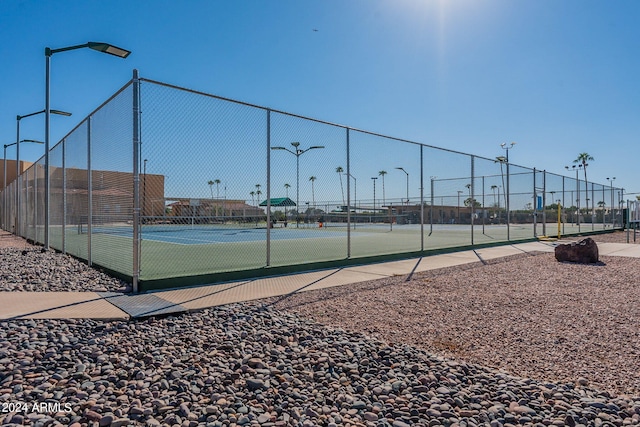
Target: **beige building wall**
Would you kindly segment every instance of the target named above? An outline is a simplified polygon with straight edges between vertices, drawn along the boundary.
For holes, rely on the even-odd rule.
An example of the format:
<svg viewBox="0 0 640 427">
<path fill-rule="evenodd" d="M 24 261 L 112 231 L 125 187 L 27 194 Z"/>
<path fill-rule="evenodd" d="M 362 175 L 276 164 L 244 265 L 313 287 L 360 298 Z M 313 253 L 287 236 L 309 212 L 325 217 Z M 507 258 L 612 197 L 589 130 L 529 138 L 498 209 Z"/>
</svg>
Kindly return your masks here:
<svg viewBox="0 0 640 427">
<path fill-rule="evenodd" d="M 11 184 L 16 178 L 16 159 L 6 159 L 7 177 L 7 184 Z M 1 181 L 0 189 L 5 189 L 4 174 L 4 167 L 5 163 L 3 158 L 0 161 L 0 183 Z M 23 172 L 33 164 L 30 162 L 20 161 L 20 169 L 19 173 Z"/>
</svg>

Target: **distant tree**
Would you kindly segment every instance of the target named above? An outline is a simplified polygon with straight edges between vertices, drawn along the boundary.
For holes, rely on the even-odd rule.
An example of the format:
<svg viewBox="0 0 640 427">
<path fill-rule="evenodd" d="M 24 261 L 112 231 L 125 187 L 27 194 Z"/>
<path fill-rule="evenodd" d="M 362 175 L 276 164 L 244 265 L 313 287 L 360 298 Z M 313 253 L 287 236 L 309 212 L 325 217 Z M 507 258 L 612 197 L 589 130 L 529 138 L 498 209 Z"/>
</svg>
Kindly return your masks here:
<svg viewBox="0 0 640 427">
<path fill-rule="evenodd" d="M 260 190 L 261 186 L 261 184 L 256 184 L 255 186 L 257 190 L 256 190 L 257 202 L 259 205 L 260 201 L 260 195 L 262 194 Z"/>
<path fill-rule="evenodd" d="M 291 186 L 290 184 L 286 183 L 284 185 L 286 192 L 286 196 L 288 199 L 288 191 Z"/>
<path fill-rule="evenodd" d="M 252 190 L 249 194 L 251 195 L 252 199 L 252 205 L 255 205 L 255 194 L 257 194 L 253 191 Z"/>
<path fill-rule="evenodd" d="M 216 179 L 212 182 L 216 185 L 217 190 L 216 194 L 216 198 L 219 199 L 219 185 L 221 184 L 221 180 L 220 179 Z"/>
<path fill-rule="evenodd" d="M 469 207 L 474 206 L 472 207 L 477 208 L 481 207 L 481 203 L 476 200 L 470 197 L 465 200 L 464 201 L 464 206 Z"/>
<path fill-rule="evenodd" d="M 211 198 L 213 201 L 213 192 L 212 187 L 214 183 L 215 182 L 210 180 L 206 183 L 209 185 L 211 194 Z M 214 213 L 210 212 L 211 215 Z"/>
<path fill-rule="evenodd" d="M 586 204 L 586 209 L 588 213 L 588 190 L 587 173 L 587 169 L 588 163 L 586 162 L 594 161 L 594 157 L 585 152 L 579 154 L 577 158 L 572 162 L 583 166 L 584 173 L 585 187 L 585 198 L 587 199 Z"/>
</svg>

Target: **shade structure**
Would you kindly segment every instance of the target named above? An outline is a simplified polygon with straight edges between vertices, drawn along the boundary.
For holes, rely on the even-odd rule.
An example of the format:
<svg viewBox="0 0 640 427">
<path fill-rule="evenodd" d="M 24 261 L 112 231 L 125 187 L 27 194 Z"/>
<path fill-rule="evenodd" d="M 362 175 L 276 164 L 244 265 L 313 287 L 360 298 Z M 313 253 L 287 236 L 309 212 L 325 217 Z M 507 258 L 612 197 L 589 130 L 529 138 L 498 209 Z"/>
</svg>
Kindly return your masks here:
<svg viewBox="0 0 640 427">
<path fill-rule="evenodd" d="M 283 198 L 273 198 L 269 199 L 270 201 L 270 205 L 273 207 L 285 207 L 296 206 L 296 203 L 294 201 L 287 197 Z M 268 200 L 265 200 L 258 205 L 260 206 L 267 206 L 267 204 Z"/>
</svg>

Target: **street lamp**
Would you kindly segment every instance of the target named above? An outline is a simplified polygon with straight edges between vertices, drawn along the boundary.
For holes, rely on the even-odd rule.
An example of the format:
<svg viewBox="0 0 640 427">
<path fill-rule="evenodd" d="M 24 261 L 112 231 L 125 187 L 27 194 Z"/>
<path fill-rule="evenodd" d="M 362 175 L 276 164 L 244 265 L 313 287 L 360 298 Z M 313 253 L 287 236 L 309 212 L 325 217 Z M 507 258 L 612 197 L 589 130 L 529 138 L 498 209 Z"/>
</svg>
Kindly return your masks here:
<svg viewBox="0 0 640 427">
<path fill-rule="evenodd" d="M 326 148 L 323 146 L 312 146 L 306 149 L 299 149 L 300 143 L 298 142 L 291 142 L 291 144 L 294 148 L 294 150 L 291 150 L 285 147 L 279 146 L 271 147 L 272 150 L 283 150 L 288 152 L 296 156 L 296 209 L 297 213 L 296 218 L 296 228 L 300 227 L 299 226 L 299 157 L 306 152 L 315 149 L 319 149 Z"/>
<path fill-rule="evenodd" d="M 611 212 L 612 224 L 612 228 L 615 227 L 614 205 L 613 185 L 613 183 L 616 178 L 617 177 L 613 177 L 611 178 L 607 177 L 606 179 L 610 182 L 611 203 Z"/>
<path fill-rule="evenodd" d="M 345 173 L 343 174 L 353 179 L 354 181 L 354 207 L 357 207 L 357 182 L 356 178 L 352 175 L 348 173 Z"/>
<path fill-rule="evenodd" d="M 407 171 L 402 167 L 395 167 L 395 169 L 403 171 L 406 175 L 406 193 L 407 205 L 409 205 L 409 175 Z"/>
<path fill-rule="evenodd" d="M 373 210 L 374 218 L 375 220 L 376 208 L 376 183 L 377 177 L 371 177 L 371 178 L 373 181 Z"/>
<path fill-rule="evenodd" d="M 571 166 L 571 169 L 574 169 L 576 173 L 576 201 L 577 217 L 576 222 L 578 226 L 578 232 L 580 232 L 580 200 L 579 181 L 579 177 L 578 173 L 580 168 L 582 168 L 582 164 L 579 164 L 577 168 L 575 164 Z M 570 170 L 570 166 L 565 166 L 565 169 Z"/>
<path fill-rule="evenodd" d="M 16 119 L 17 123 L 16 128 L 16 178 L 20 173 L 20 129 L 20 123 L 21 119 L 45 113 L 46 110 L 42 110 L 36 112 L 24 115 L 17 115 Z M 14 231 L 15 234 L 19 235 L 20 231 L 20 215 L 19 211 L 20 203 L 20 195 L 21 191 L 20 186 L 21 181 L 17 179 L 16 192 L 16 227 Z M 49 114 L 54 114 L 68 117 L 72 115 L 72 113 L 64 111 L 59 110 L 51 109 Z"/>
<path fill-rule="evenodd" d="M 26 140 L 19 141 L 9 144 L 4 144 L 4 152 L 3 154 L 4 158 L 3 171 L 4 169 L 3 186 L 4 211 L 3 220 L 3 226 L 5 221 L 7 210 L 6 196 L 7 178 L 7 158 L 6 151 L 8 147 L 15 145 L 18 147 L 20 143 L 36 143 L 43 144 L 42 141 L 33 140 L 29 139 L 24 139 Z M 15 179 L 17 184 L 19 182 L 18 175 L 19 177 L 18 167 L 16 167 L 16 174 Z M 19 216 L 18 206 L 16 206 L 16 218 L 20 217 Z M 18 231 L 14 230 L 14 234 Z M 17 186 L 16 189 L 17 192 Z"/>
<path fill-rule="evenodd" d="M 45 70 L 45 142 L 45 157 L 44 161 L 45 175 L 45 203 L 44 248 L 49 250 L 49 231 L 50 209 L 50 182 L 49 178 L 50 120 L 50 59 L 52 55 L 56 53 L 85 48 L 89 48 L 101 52 L 122 58 L 126 58 L 131 52 L 126 50 L 106 43 L 98 42 L 89 42 L 85 44 L 71 46 L 57 49 L 45 48 L 46 69 Z"/>
<path fill-rule="evenodd" d="M 501 146 L 506 152 L 505 163 L 506 161 L 506 172 L 507 178 L 506 176 L 505 201 L 506 214 L 507 228 L 507 239 L 510 240 L 510 231 L 509 227 L 510 221 L 510 194 L 509 157 L 509 149 L 514 147 L 516 143 L 514 142 L 509 143 L 511 144 L 503 143 L 502 142 Z"/>
</svg>

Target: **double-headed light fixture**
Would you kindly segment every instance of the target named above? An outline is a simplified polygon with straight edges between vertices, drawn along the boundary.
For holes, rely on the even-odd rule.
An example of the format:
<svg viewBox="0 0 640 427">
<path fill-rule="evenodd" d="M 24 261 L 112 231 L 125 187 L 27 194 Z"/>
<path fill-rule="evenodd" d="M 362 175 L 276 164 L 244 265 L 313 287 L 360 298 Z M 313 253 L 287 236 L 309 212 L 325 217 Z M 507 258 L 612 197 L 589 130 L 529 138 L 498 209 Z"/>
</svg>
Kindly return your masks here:
<svg viewBox="0 0 640 427">
<path fill-rule="evenodd" d="M 54 112 L 50 108 L 50 59 L 53 54 L 78 49 L 87 48 L 122 58 L 126 58 L 131 52 L 107 43 L 99 42 L 88 42 L 88 43 L 61 48 L 56 49 L 52 49 L 48 47 L 45 48 L 46 65 L 45 100 L 45 157 L 44 161 L 45 171 L 45 226 L 44 245 L 45 249 L 49 249 L 50 196 L 49 167 L 50 133 L 50 114 Z"/>
<path fill-rule="evenodd" d="M 296 227 L 299 227 L 299 157 L 306 152 L 315 149 L 322 149 L 326 147 L 322 146 L 312 146 L 305 149 L 300 149 L 300 142 L 291 142 L 291 145 L 295 148 L 292 150 L 282 146 L 275 146 L 271 147 L 271 150 L 283 150 L 288 152 L 296 156 L 296 213 Z"/>
</svg>

